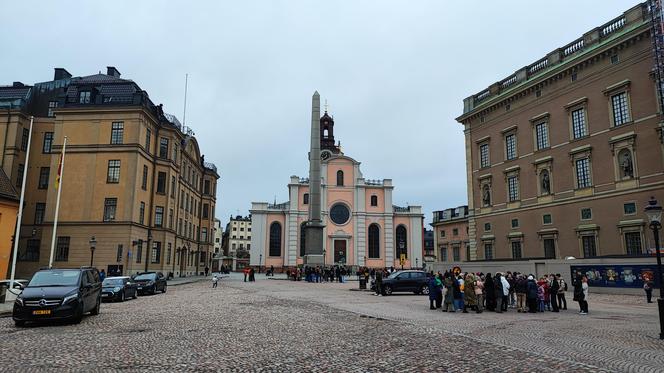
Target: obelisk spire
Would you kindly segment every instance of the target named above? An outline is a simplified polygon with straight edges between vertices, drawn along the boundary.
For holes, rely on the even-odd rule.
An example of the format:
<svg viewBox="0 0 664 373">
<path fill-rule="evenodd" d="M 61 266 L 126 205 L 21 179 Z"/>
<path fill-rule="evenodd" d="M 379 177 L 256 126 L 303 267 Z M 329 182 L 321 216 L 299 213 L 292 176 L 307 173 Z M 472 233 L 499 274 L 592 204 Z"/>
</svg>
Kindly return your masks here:
<svg viewBox="0 0 664 373">
<path fill-rule="evenodd" d="M 317 91 L 313 93 L 312 102 L 311 127 L 311 142 L 309 156 L 310 167 L 309 174 L 309 192 L 310 196 L 309 215 L 309 220 L 313 222 L 321 222 L 321 169 L 320 146 L 320 96 Z"/>
</svg>

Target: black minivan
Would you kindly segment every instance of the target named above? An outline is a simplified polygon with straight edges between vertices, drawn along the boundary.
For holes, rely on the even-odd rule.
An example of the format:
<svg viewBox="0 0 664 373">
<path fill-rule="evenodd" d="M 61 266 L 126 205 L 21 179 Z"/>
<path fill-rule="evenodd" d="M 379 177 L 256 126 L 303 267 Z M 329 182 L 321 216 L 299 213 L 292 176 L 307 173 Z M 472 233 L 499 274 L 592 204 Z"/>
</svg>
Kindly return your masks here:
<svg viewBox="0 0 664 373">
<path fill-rule="evenodd" d="M 96 268 L 84 267 L 79 269 L 44 269 L 36 272 L 28 284 L 17 298 L 14 304 L 12 316 L 16 326 L 23 326 L 26 321 L 34 321 L 68 319 L 76 323 L 80 322 L 84 313 L 88 312 L 92 315 L 97 315 L 100 309 L 102 285 L 100 279 L 99 273 Z"/>
</svg>

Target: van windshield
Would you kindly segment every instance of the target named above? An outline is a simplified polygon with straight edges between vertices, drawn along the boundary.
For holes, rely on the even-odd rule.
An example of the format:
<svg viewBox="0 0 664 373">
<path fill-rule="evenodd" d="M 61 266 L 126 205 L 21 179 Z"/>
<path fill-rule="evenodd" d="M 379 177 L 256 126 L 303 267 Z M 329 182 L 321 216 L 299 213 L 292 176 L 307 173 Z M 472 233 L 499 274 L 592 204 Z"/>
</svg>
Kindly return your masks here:
<svg viewBox="0 0 664 373">
<path fill-rule="evenodd" d="M 35 274 L 27 286 L 29 287 L 64 286 L 77 286 L 79 282 L 80 270 L 50 270 L 48 271 L 40 271 Z"/>
</svg>

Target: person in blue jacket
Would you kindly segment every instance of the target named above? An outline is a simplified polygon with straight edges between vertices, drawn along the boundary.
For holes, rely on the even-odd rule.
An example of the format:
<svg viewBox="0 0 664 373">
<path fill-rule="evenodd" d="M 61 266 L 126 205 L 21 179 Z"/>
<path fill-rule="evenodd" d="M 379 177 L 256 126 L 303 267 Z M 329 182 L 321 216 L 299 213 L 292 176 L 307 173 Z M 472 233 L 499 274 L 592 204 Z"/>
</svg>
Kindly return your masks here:
<svg viewBox="0 0 664 373">
<path fill-rule="evenodd" d="M 441 291 L 441 281 L 436 277 L 438 276 L 430 276 L 429 279 L 428 288 L 429 292 L 430 308 L 431 310 L 435 310 L 436 308 L 434 305 L 434 303 L 439 297 L 438 293 Z"/>
</svg>

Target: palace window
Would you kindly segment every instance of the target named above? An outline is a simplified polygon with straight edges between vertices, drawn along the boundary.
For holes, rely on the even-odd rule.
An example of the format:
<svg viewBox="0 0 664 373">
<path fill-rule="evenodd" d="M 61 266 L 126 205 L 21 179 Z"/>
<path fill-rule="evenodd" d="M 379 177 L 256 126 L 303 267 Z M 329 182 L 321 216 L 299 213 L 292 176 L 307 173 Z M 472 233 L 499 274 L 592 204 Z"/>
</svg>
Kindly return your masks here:
<svg viewBox="0 0 664 373">
<path fill-rule="evenodd" d="M 153 242 L 153 246 L 151 254 L 151 263 L 156 264 L 160 263 L 161 261 L 161 243 L 162 242 L 157 241 Z"/>
<path fill-rule="evenodd" d="M 506 158 L 507 160 L 511 160 L 516 159 L 517 155 L 516 148 L 516 134 L 512 133 L 513 134 L 510 134 L 505 137 L 506 153 Z"/>
<path fill-rule="evenodd" d="M 38 185 L 38 189 L 46 189 L 48 188 L 50 169 L 50 167 L 41 167 L 40 170 L 39 180 Z"/>
<path fill-rule="evenodd" d="M 630 121 L 630 117 L 628 107 L 627 94 L 626 92 L 622 92 L 611 96 L 611 101 L 613 116 L 614 126 L 619 126 L 624 124 Z"/>
<path fill-rule="evenodd" d="M 407 258 L 408 257 L 407 250 L 407 231 L 405 226 L 399 225 L 396 229 L 396 234 L 397 254 L 397 258 L 400 258 L 402 254 Z"/>
<path fill-rule="evenodd" d="M 156 193 L 165 194 L 166 177 L 166 173 L 164 172 L 158 172 L 157 189 Z"/>
<path fill-rule="evenodd" d="M 368 240 L 369 258 L 380 258 L 380 227 L 374 223 L 369 226 L 368 231 Z"/>
<path fill-rule="evenodd" d="M 56 101 L 49 101 L 48 108 L 47 116 L 50 117 L 55 117 L 54 110 L 54 109 L 58 107 L 58 102 Z"/>
<path fill-rule="evenodd" d="M 155 219 L 154 223 L 155 227 L 162 227 L 163 223 L 163 219 L 164 209 L 162 206 L 156 206 L 155 209 Z"/>
<path fill-rule="evenodd" d="M 142 257 L 142 240 L 138 240 L 136 252 L 136 263 L 141 263 Z"/>
<path fill-rule="evenodd" d="M 159 157 L 164 159 L 168 157 L 168 153 L 169 141 L 167 138 L 162 138 L 164 137 L 160 138 Z"/>
<path fill-rule="evenodd" d="M 549 147 L 548 128 L 548 122 L 541 122 L 535 125 L 536 145 L 536 150 L 541 150 Z"/>
<path fill-rule="evenodd" d="M 493 244 L 491 243 L 485 243 L 484 246 L 484 258 L 488 260 L 494 259 L 494 255 Z"/>
<path fill-rule="evenodd" d="M 269 243 L 269 256 L 281 256 L 281 224 L 277 222 L 273 222 L 270 226 Z"/>
<path fill-rule="evenodd" d="M 86 104 L 90 103 L 91 99 L 91 92 L 89 91 L 83 91 L 79 92 L 79 104 Z"/>
<path fill-rule="evenodd" d="M 460 260 L 460 249 L 458 246 L 454 246 L 453 249 L 453 261 L 455 262 L 459 262 Z"/>
<path fill-rule="evenodd" d="M 521 259 L 522 257 L 522 252 L 521 241 L 512 241 L 511 244 L 512 258 L 515 259 Z"/>
<path fill-rule="evenodd" d="M 591 186 L 589 159 L 587 158 L 576 159 L 575 164 L 576 172 L 577 188 L 580 189 L 586 188 Z"/>
<path fill-rule="evenodd" d="M 546 259 L 553 259 L 556 257 L 555 248 L 555 240 L 552 238 L 545 238 L 544 240 L 543 238 L 544 255 Z"/>
<path fill-rule="evenodd" d="M 52 149 L 54 134 L 53 132 L 45 132 L 44 135 L 42 151 L 44 153 L 51 153 Z"/>
<path fill-rule="evenodd" d="M 595 234 L 590 234 L 592 235 L 585 235 L 581 236 L 583 252 L 584 258 L 595 257 L 597 256 L 596 242 L 596 238 Z"/>
<path fill-rule="evenodd" d="M 641 233 L 639 232 L 626 232 L 624 234 L 625 246 L 627 255 L 641 255 L 643 252 L 642 248 Z"/>
<path fill-rule="evenodd" d="M 148 171 L 148 167 L 149 166 L 145 165 L 143 167 L 142 179 L 141 188 L 146 191 L 147 187 Z"/>
<path fill-rule="evenodd" d="M 22 251 L 19 251 L 19 254 L 17 258 L 18 261 L 37 262 L 39 261 L 40 251 L 40 239 L 28 239 L 26 249 Z"/>
<path fill-rule="evenodd" d="M 519 193 L 518 176 L 515 175 L 513 176 L 508 177 L 508 192 L 509 202 L 519 201 Z"/>
<path fill-rule="evenodd" d="M 120 179 L 120 160 L 109 160 L 108 162 L 107 179 L 107 183 L 119 183 Z"/>
<path fill-rule="evenodd" d="M 375 207 L 378 206 L 378 197 L 376 195 L 372 195 L 370 198 L 370 200 L 371 206 Z"/>
<path fill-rule="evenodd" d="M 111 136 L 111 144 L 123 144 L 123 131 L 124 127 L 123 122 L 114 122 L 112 123 Z"/>
<path fill-rule="evenodd" d="M 104 210 L 103 221 L 107 222 L 115 220 L 116 216 L 117 202 L 117 198 L 106 198 L 105 201 L 104 206 Z"/>
<path fill-rule="evenodd" d="M 151 130 L 148 128 L 146 131 L 145 143 L 145 147 L 148 153 L 150 153 L 151 143 Z"/>
<path fill-rule="evenodd" d="M 587 129 L 585 117 L 585 108 L 580 108 L 571 112 L 572 124 L 573 139 L 578 139 L 587 136 Z"/>
<path fill-rule="evenodd" d="M 70 237 L 68 236 L 59 236 L 57 239 L 57 246 L 55 256 L 55 261 L 68 261 L 69 248 L 70 242 Z"/>
<path fill-rule="evenodd" d="M 304 193 L 303 198 L 303 204 L 309 204 L 309 195 L 308 193 Z"/>
<path fill-rule="evenodd" d="M 630 202 L 628 203 L 624 203 L 623 208 L 625 216 L 626 215 L 632 215 L 636 213 L 636 205 L 634 202 Z"/>
<path fill-rule="evenodd" d="M 447 247 L 441 247 L 440 249 L 441 257 L 441 261 L 443 262 L 447 262 L 448 260 L 448 256 Z"/>
<path fill-rule="evenodd" d="M 35 212 L 34 224 L 37 225 L 42 224 L 44 219 L 46 203 L 36 203 Z"/>
<path fill-rule="evenodd" d="M 480 168 L 485 168 L 490 166 L 489 151 L 489 144 L 483 144 L 479 146 L 480 154 Z"/>
<path fill-rule="evenodd" d="M 141 201 L 140 203 L 139 212 L 139 222 L 140 224 L 144 224 L 145 207 L 145 203 Z"/>
<path fill-rule="evenodd" d="M 117 248 L 116 255 L 116 262 L 120 263 L 122 262 L 123 254 L 123 245 L 121 244 L 119 244 Z"/>
</svg>

